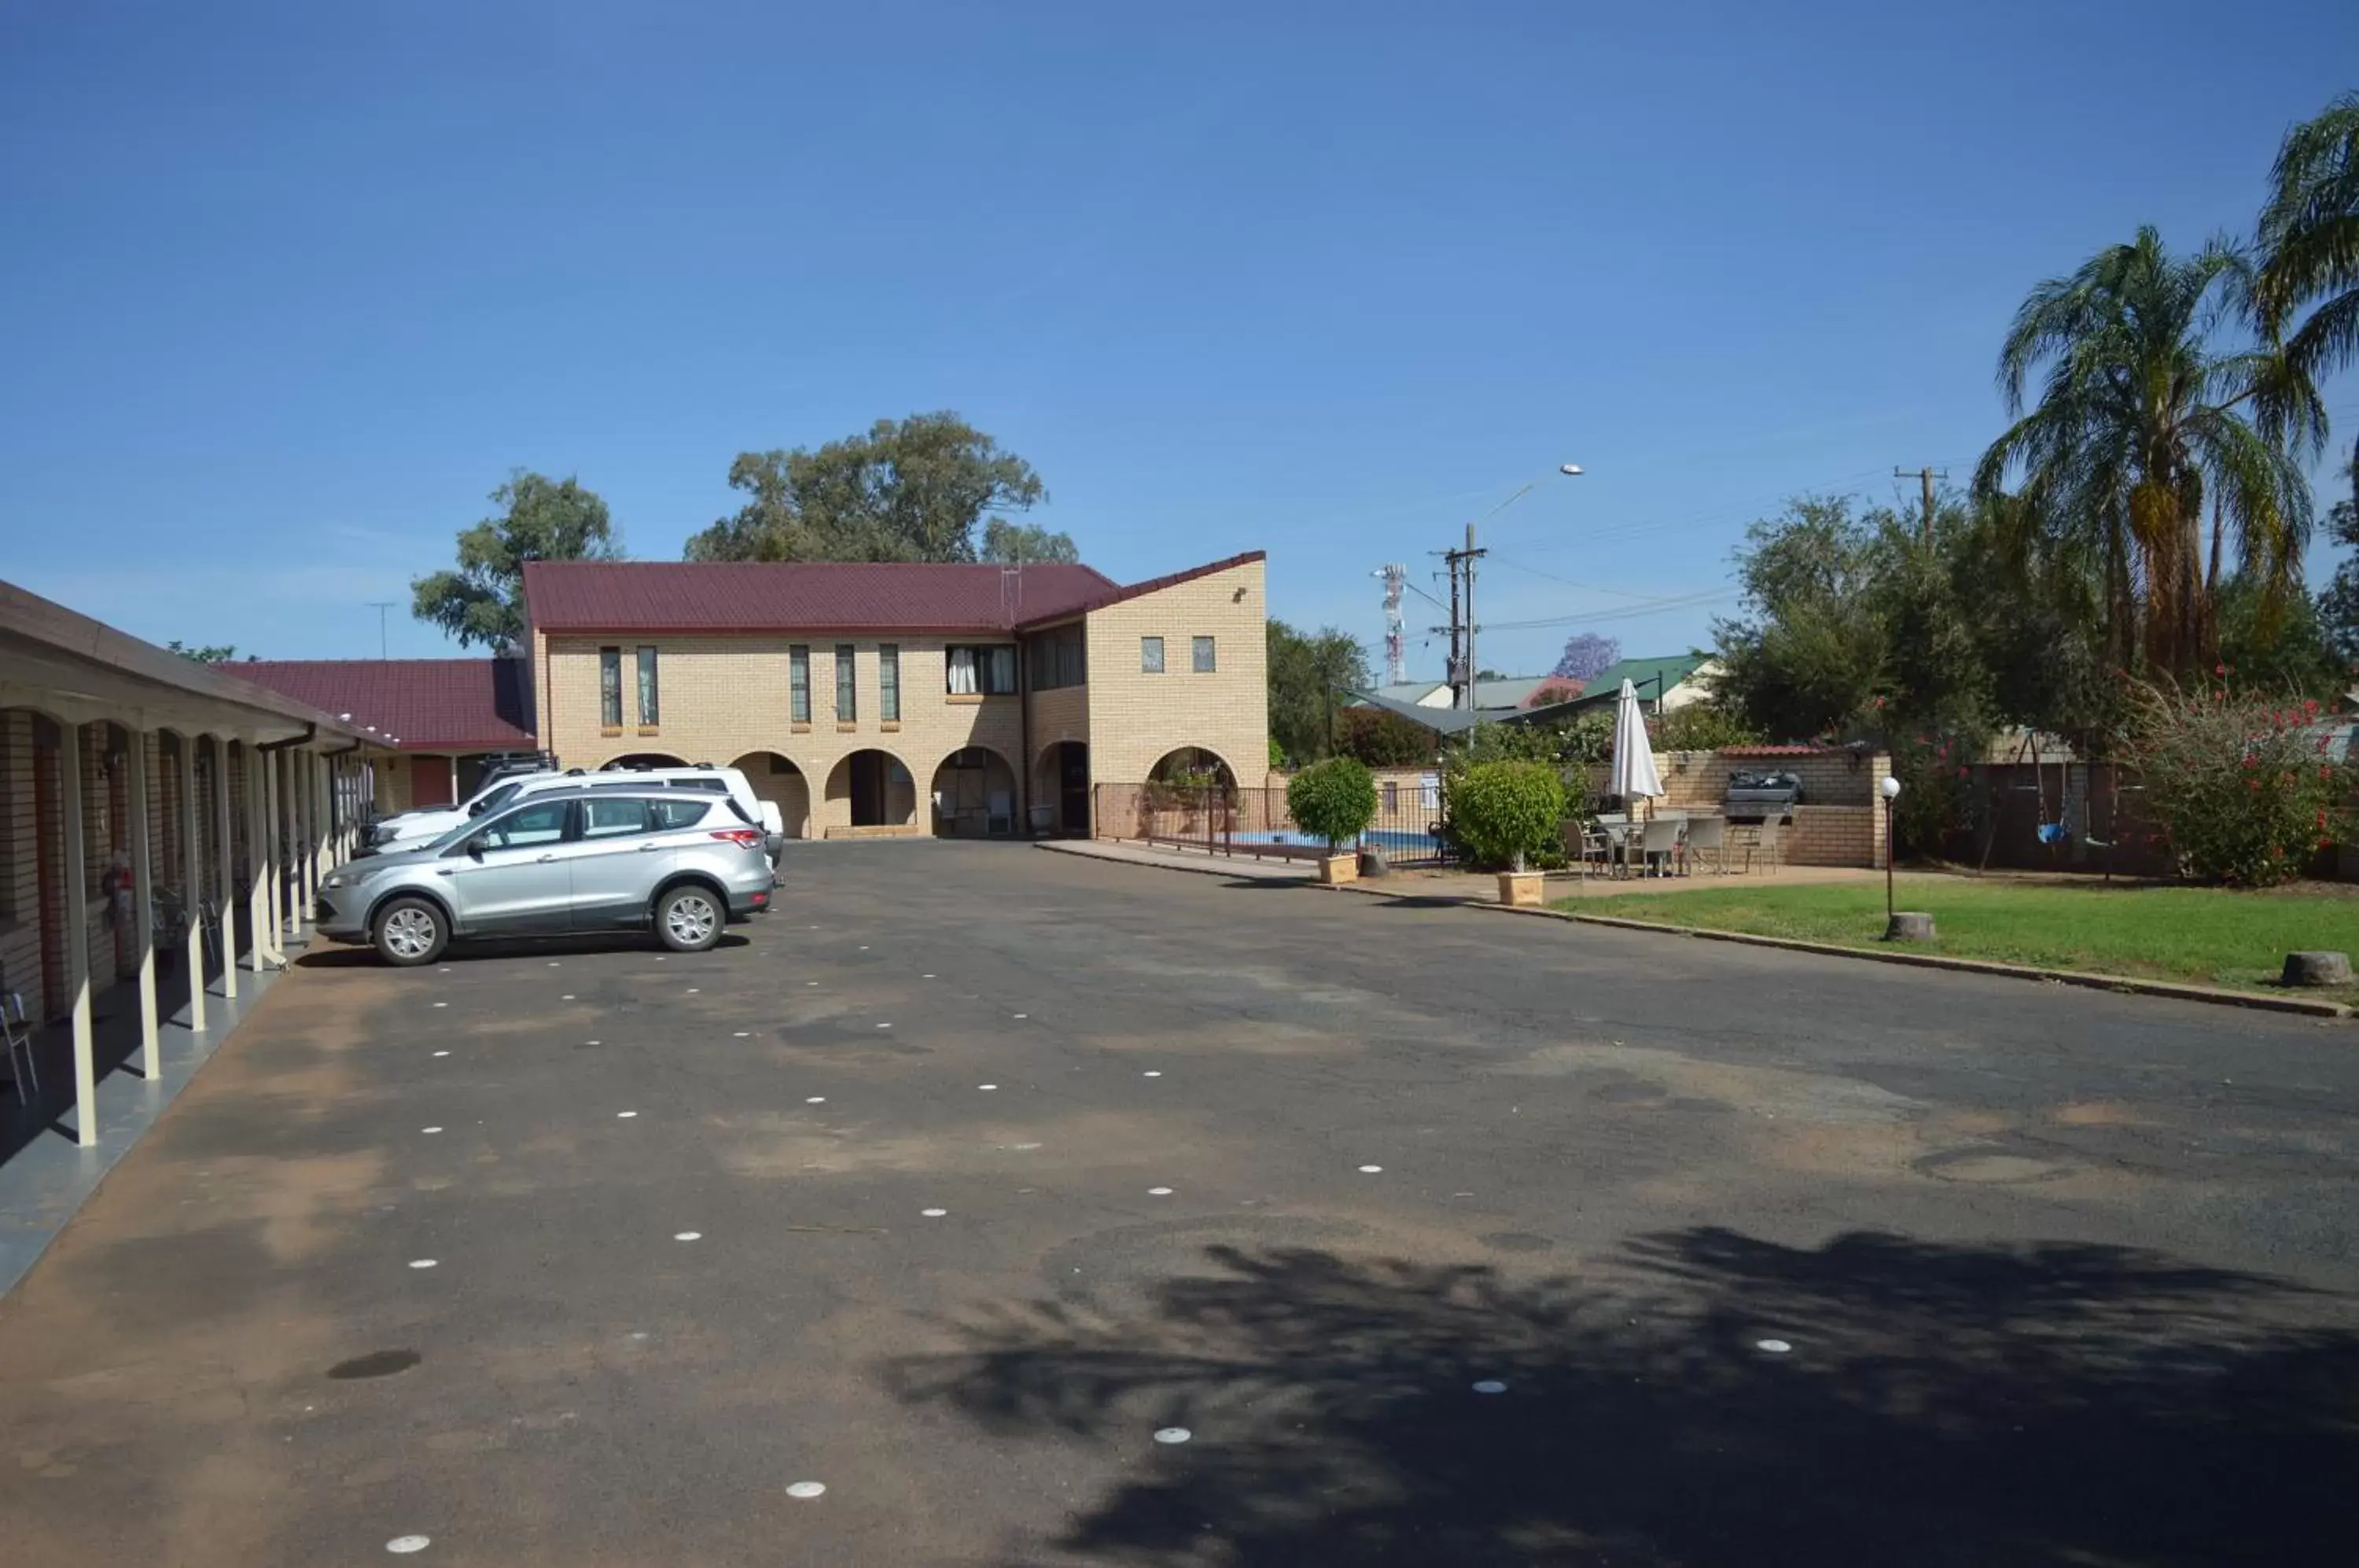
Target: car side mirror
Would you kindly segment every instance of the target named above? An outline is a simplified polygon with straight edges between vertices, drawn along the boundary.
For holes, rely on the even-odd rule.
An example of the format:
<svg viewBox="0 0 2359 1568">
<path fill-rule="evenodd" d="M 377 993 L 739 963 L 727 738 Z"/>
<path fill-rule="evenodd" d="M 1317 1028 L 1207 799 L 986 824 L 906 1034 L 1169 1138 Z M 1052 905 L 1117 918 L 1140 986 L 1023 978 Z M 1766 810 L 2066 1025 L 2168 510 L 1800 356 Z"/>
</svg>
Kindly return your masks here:
<svg viewBox="0 0 2359 1568">
<path fill-rule="evenodd" d="M 469 836 L 462 846 L 471 858 L 479 860 L 483 858 L 486 846 L 486 837 L 481 833 Z"/>
</svg>

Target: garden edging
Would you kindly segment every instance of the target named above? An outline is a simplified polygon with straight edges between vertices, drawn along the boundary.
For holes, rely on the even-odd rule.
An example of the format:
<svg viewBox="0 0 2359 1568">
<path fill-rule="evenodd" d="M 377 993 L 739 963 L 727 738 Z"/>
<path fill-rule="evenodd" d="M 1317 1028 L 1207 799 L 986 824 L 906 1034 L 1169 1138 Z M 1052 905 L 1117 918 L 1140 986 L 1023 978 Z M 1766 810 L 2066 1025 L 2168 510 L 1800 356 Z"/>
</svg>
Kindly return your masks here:
<svg viewBox="0 0 2359 1568">
<path fill-rule="evenodd" d="M 1480 899 L 1447 899 L 1456 907 L 1527 918 L 1538 918 L 1881 963 L 1973 974 L 2335 1019 L 2350 1019 L 2359 1008 L 2343 1002 L 2244 992 L 2185 983 L 2021 965 L 1899 950 L 1886 951 L 1545 908 L 1514 907 Z M 1198 866 L 1159 857 L 1093 855 L 1079 842 L 1041 842 L 1036 846 L 1089 857 L 1193 874 L 1236 877 L 1233 867 L 1209 864 Z M 1301 877 L 1277 878 L 1321 890 L 1395 898 L 1419 895 L 1378 884 L 1359 882 L 1329 887 Z"/>
</svg>

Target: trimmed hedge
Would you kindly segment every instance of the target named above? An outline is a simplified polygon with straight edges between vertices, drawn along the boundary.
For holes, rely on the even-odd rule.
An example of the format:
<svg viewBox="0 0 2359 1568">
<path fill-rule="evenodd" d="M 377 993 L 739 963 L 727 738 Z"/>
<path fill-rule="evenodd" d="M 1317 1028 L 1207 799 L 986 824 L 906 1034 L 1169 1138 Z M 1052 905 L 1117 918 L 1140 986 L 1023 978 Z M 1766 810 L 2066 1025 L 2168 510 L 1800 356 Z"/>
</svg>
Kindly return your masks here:
<svg viewBox="0 0 2359 1568">
<path fill-rule="evenodd" d="M 1365 766 L 1352 757 L 1337 757 L 1318 763 L 1295 775 L 1287 785 L 1288 806 L 1298 827 L 1325 840 L 1332 852 L 1344 841 L 1355 838 L 1372 823 L 1377 810 L 1377 792 L 1373 776 Z"/>
<path fill-rule="evenodd" d="M 1567 802 L 1564 784 L 1556 768 L 1540 762 L 1503 761 L 1474 764 L 1452 779 L 1448 803 L 1451 829 L 1469 856 L 1479 863 L 1521 870 L 1527 860 L 1545 856 L 1560 846 Z"/>
</svg>

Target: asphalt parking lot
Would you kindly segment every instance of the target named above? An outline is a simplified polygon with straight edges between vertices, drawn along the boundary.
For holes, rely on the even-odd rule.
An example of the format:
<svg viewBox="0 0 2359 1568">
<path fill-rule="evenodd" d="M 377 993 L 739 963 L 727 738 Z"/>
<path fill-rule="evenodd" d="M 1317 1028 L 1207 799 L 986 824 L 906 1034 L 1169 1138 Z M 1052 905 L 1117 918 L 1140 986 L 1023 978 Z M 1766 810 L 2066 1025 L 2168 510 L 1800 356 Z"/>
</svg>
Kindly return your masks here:
<svg viewBox="0 0 2359 1568">
<path fill-rule="evenodd" d="M 777 912 L 701 956 L 630 944 L 505 948 L 403 974 L 332 948 L 273 992 L 0 1309 L 0 1536 L 12 1563 L 293 1564 L 375 1562 L 394 1544 L 443 1564 L 2088 1563 L 2347 1563 L 2359 1518 L 2359 1029 L 2349 1025 L 1861 964 L 1076 860 L 1018 846 L 931 843 L 798 845 Z"/>
</svg>

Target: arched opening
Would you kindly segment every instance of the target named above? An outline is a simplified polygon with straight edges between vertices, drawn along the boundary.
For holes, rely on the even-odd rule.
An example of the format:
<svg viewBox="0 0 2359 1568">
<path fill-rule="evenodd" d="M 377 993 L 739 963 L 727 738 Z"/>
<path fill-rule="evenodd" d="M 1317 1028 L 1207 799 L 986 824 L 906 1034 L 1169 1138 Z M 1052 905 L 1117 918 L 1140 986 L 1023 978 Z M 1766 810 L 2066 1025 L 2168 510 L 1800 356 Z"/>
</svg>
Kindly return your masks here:
<svg viewBox="0 0 2359 1568">
<path fill-rule="evenodd" d="M 864 748 L 843 757 L 830 772 L 826 787 L 826 822 L 831 832 L 842 826 L 855 831 L 914 830 L 916 826 L 916 786 L 909 769 L 898 757 L 879 749 Z"/>
<path fill-rule="evenodd" d="M 972 746 L 952 753 L 937 768 L 930 788 L 934 832 L 937 836 L 965 838 L 1011 836 L 1016 831 L 1016 773 L 1004 757 L 988 747 Z"/>
<path fill-rule="evenodd" d="M 1053 743 L 1042 749 L 1034 763 L 1031 798 L 1032 828 L 1034 832 L 1085 836 L 1091 832 L 1090 789 L 1088 748 L 1084 742 L 1067 740 Z"/>
<path fill-rule="evenodd" d="M 1198 789 L 1217 789 L 1233 796 L 1237 785 L 1236 776 L 1226 761 L 1212 750 L 1197 746 L 1181 746 L 1165 754 L 1149 771 L 1149 782 Z"/>
<path fill-rule="evenodd" d="M 625 754 L 614 757 L 601 765 L 601 771 L 625 770 L 667 768 L 679 768 L 689 766 L 685 759 L 672 755 L 658 752 L 637 752 Z"/>
<path fill-rule="evenodd" d="M 1152 841 L 1162 837 L 1189 841 L 1236 828 L 1237 781 L 1226 761 L 1207 748 L 1183 746 L 1165 754 L 1150 769 L 1146 787 L 1138 792 L 1136 836 Z"/>
<path fill-rule="evenodd" d="M 780 753 L 758 750 L 740 757 L 730 765 L 745 774 L 756 796 L 777 804 L 783 820 L 783 832 L 789 838 L 808 837 L 811 834 L 810 781 L 797 764 Z"/>
</svg>

